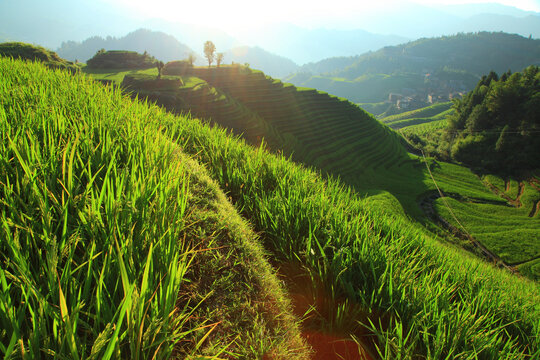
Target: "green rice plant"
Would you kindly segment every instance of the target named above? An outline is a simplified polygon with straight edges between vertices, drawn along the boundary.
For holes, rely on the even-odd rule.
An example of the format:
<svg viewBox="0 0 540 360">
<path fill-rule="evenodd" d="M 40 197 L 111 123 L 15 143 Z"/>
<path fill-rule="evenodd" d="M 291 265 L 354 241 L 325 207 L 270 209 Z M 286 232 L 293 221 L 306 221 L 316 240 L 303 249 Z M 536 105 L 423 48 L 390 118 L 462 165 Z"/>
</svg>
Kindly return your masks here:
<svg viewBox="0 0 540 360">
<path fill-rule="evenodd" d="M 248 345 L 257 330 L 266 335 L 257 340 L 265 351 L 275 348 L 276 358 L 306 358 L 306 351 L 279 285 L 263 257 L 256 238 L 204 172 L 192 162 L 159 126 L 164 114 L 158 108 L 132 102 L 117 89 L 102 86 L 82 76 L 49 70 L 39 65 L 0 58 L 0 318 L 0 354 L 6 358 L 125 358 L 134 359 L 206 356 L 217 359 L 226 354 L 230 358 L 253 358 Z M 226 267 L 230 274 L 204 285 L 216 276 L 212 271 Z"/>
<path fill-rule="evenodd" d="M 385 117 L 379 120 L 384 123 L 389 124 L 406 120 L 424 118 L 432 118 L 437 117 L 446 112 L 451 108 L 453 102 L 445 102 L 441 103 L 438 103 L 431 105 L 422 108 L 409 111 L 398 114 Z"/>
<path fill-rule="evenodd" d="M 74 81 L 68 73 L 51 73 L 38 66 L 2 61 L 0 72 L 2 78 L 0 123 L 2 130 L 2 145 L 0 149 L 1 239 L 2 317 L 1 352 L 7 357 L 14 355 L 35 358 L 51 356 L 78 358 L 111 358 L 120 355 L 136 359 L 149 357 L 168 358 L 173 352 L 176 343 L 192 331 L 184 326 L 195 304 L 182 309 L 176 308 L 177 294 L 193 258 L 189 244 L 179 241 L 185 231 L 188 178 L 182 164 L 175 161 L 176 146 L 162 136 L 156 136 L 144 129 L 145 125 L 103 112 L 94 98 L 104 92 L 99 87 L 81 79 L 75 80 L 78 94 L 87 105 L 85 109 L 75 108 L 65 96 Z M 30 75 L 41 83 L 37 87 L 26 77 Z M 112 92 L 110 98 L 119 98 L 120 93 Z"/>
<path fill-rule="evenodd" d="M 47 106 L 47 97 L 71 81 L 61 104 L 91 103 L 99 90 L 80 78 L 52 81 L 37 98 L 24 91 L 28 88 L 44 89 L 31 81 L 42 69 L 38 65 L 32 75 L 23 67 L 13 72 L 13 63 L 1 63 L 8 74 L 16 74 L 19 83 L 2 88 L 2 134 L 8 133 L 2 146 L 10 153 L 1 160 L 11 176 L 2 175 L 2 191 L 8 194 L 2 206 L 3 230 L 17 235 L 1 245 L 16 255 L 2 258 L 2 318 L 11 329 L 27 329 L 17 324 L 30 324 L 38 304 L 48 305 L 47 301 L 24 301 L 22 306 L 9 306 L 19 301 L 22 287 L 29 300 L 41 288 L 21 285 L 39 281 L 46 282 L 47 296 L 57 296 L 48 309 L 52 319 L 44 322 L 48 334 L 57 331 L 58 335 L 45 337 L 47 344 L 23 339 L 24 351 L 37 347 L 74 357 L 75 352 L 89 354 L 98 339 L 106 339 L 97 356 L 130 356 L 131 342 L 141 333 L 130 329 L 128 320 L 141 311 L 130 295 L 141 292 L 144 273 L 154 274 L 158 264 L 176 254 L 188 270 L 202 264 L 196 260 L 202 256 L 219 257 L 220 252 L 199 252 L 191 259 L 189 243 L 176 253 L 169 237 L 171 224 L 160 218 L 141 223 L 153 210 L 138 207 L 137 197 L 121 195 L 141 192 L 143 199 L 163 198 L 165 208 L 183 203 L 160 195 L 160 189 L 179 186 L 165 176 L 165 185 L 127 180 L 146 179 L 141 172 L 163 174 L 153 168 L 171 166 L 181 150 L 201 161 L 261 237 L 276 263 L 301 264 L 309 273 L 313 289 L 321 285 L 330 296 L 327 304 L 338 304 L 328 318 L 334 326 L 349 326 L 344 317 L 345 301 L 358 311 L 362 323 L 377 339 L 378 348 L 384 358 L 521 358 L 539 355 L 539 285 L 490 266 L 451 245 L 444 245 L 430 233 L 403 216 L 384 212 L 341 182 L 287 161 L 284 156 L 268 154 L 262 146 L 255 149 L 221 129 L 171 115 L 141 104 L 114 101 L 111 97 L 101 97 L 99 104 L 108 103 L 107 112 L 99 112 L 100 106 L 77 106 L 68 118 L 62 106 Z M 223 298 L 233 287 L 264 288 L 265 282 L 252 283 L 243 274 L 239 282 L 229 270 L 232 262 L 249 262 L 250 254 L 236 260 L 226 254 L 254 245 L 249 237 L 222 251 L 226 255 L 213 264 L 221 292 L 205 293 L 183 311 L 188 325 L 181 335 L 190 330 L 197 335 L 189 344 L 210 349 L 229 357 L 260 356 L 265 346 L 255 330 L 244 336 L 253 340 L 244 342 L 231 337 L 220 348 L 213 332 L 205 337 L 216 322 L 192 324 L 189 314 L 202 299 L 201 305 L 235 302 L 238 298 Z M 231 215 L 231 210 L 208 216 L 199 211 L 195 223 L 179 221 L 178 235 L 203 233 L 198 239 L 211 239 L 211 244 L 230 233 L 219 226 L 209 235 L 203 226 Z M 49 193 L 66 202 L 90 204 L 93 211 L 77 211 L 76 216 L 52 217 L 38 209 L 55 204 Z M 17 261 L 19 238 L 29 243 L 46 238 L 52 249 L 59 243 L 63 248 L 44 262 L 38 257 L 55 251 L 24 253 L 31 261 Z M 69 282 L 83 272 L 97 283 L 98 301 L 83 296 L 84 303 L 73 300 L 80 289 Z M 192 200 L 209 204 L 215 191 L 204 187 L 194 178 L 189 189 L 200 188 Z M 389 171 L 361 178 L 367 189 L 388 174 L 387 184 L 394 184 L 398 175 Z M 0 333 L 0 342 L 6 350 L 21 349 L 19 338 Z M 88 241 L 76 240 L 90 232 L 92 238 L 104 238 L 105 248 L 83 247 Z M 37 140 L 59 145 L 66 157 L 35 146 Z M 60 287 L 50 271 L 28 272 L 25 268 L 59 268 Z M 261 332 L 276 348 L 283 333 Z M 69 171 L 62 177 L 62 162 L 68 170 L 73 152 L 73 178 L 86 180 L 69 182 Z M 162 233 L 158 245 L 136 234 Z M 458 171 L 452 177 L 441 171 L 441 181 L 460 187 L 451 180 L 464 174 Z M 424 173 L 418 172 L 419 179 L 405 181 L 403 191 L 415 188 Z M 70 221 L 86 220 L 76 235 L 71 232 Z M 47 155 L 49 160 L 36 167 L 28 160 Z M 86 125 L 89 118 L 99 119 L 103 129 Z M 95 162 L 71 149 L 82 146 Z M 94 141 L 77 142 L 74 128 L 81 129 L 80 136 Z M 57 111 L 56 122 L 46 123 L 50 110 Z M 50 127 L 63 136 L 47 137 L 45 129 Z M 415 170 L 407 155 L 402 165 L 407 170 Z M 10 119 L 23 112 L 26 125 Z M 50 170 L 55 176 L 42 178 L 34 175 Z M 241 328 L 241 322 L 234 322 L 225 329 Z M 234 225 L 238 238 L 246 228 Z M 101 265 L 94 272 L 87 267 L 89 263 Z M 143 151 L 134 146 L 141 143 L 150 144 Z M 142 121 L 129 121 L 136 111 Z M 101 315 L 88 317 L 90 307 Z M 113 319 L 106 323 L 101 318 L 108 313 Z M 406 198 L 412 203 L 418 188 Z M 36 226 L 29 222 L 29 217 L 40 219 Z M 89 252 L 84 261 L 75 256 Z M 148 262 L 151 245 L 154 261 Z M 32 279 L 32 274 L 44 274 L 42 278 Z M 159 288 L 155 296 L 169 292 Z M 150 345 L 149 356 L 157 350 Z M 160 146 L 170 152 L 155 151 Z M 76 90 L 77 99 L 68 97 Z M 257 273 L 261 267 L 246 271 Z M 68 230 L 62 239 L 64 224 Z M 22 212 L 26 207 L 35 212 Z M 113 266 L 116 272 L 105 271 Z"/>
<path fill-rule="evenodd" d="M 374 324 L 381 320 L 379 344 L 386 347 L 387 338 L 401 339 L 388 348 L 386 358 L 395 358 L 401 353 L 405 357 L 430 354 L 430 358 L 455 357 L 490 359 L 496 354 L 502 358 L 520 358 L 534 353 L 538 343 L 537 333 L 540 325 L 537 321 L 538 285 L 516 278 L 479 261 L 456 248 L 442 245 L 415 225 L 398 216 L 394 217 L 371 208 L 350 189 L 332 179 L 322 180 L 317 173 L 290 164 L 278 156 L 269 155 L 262 149 L 254 150 L 236 139 L 226 138 L 222 130 L 201 128 L 191 123 L 169 124 L 185 150 L 198 156 L 232 197 L 243 214 L 251 220 L 279 262 L 301 264 L 308 269 L 315 295 L 321 285 L 330 297 L 327 304 L 338 304 L 342 298 L 359 307 Z M 332 321 L 338 325 L 341 311 L 336 305 Z M 469 313 L 468 306 L 476 310 Z"/>
</svg>

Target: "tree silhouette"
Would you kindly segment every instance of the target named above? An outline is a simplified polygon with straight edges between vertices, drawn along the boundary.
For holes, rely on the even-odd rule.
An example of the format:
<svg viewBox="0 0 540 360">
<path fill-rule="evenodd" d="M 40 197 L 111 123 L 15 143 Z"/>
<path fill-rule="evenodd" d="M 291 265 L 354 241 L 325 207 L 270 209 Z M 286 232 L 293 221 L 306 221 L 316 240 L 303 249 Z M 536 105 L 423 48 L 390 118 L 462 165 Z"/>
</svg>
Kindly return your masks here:
<svg viewBox="0 0 540 360">
<path fill-rule="evenodd" d="M 157 61 L 156 64 L 156 66 L 158 70 L 158 79 L 161 79 L 162 72 L 163 66 L 164 68 L 164 63 L 161 61 Z"/>
<path fill-rule="evenodd" d="M 216 48 L 213 42 L 211 41 L 206 41 L 204 45 L 204 54 L 207 59 L 209 66 L 209 68 L 214 60 L 215 52 Z"/>
<path fill-rule="evenodd" d="M 224 57 L 224 53 L 221 52 L 216 54 L 216 59 L 217 67 L 219 67 L 222 62 Z"/>
</svg>

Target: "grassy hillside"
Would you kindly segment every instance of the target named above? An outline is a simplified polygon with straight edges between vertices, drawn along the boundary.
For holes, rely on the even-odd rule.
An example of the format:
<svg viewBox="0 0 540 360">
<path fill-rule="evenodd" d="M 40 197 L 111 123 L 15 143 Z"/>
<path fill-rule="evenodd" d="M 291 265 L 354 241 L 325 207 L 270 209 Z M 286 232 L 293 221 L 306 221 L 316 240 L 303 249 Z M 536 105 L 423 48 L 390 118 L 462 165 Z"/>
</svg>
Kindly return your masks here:
<svg viewBox="0 0 540 360">
<path fill-rule="evenodd" d="M 345 99 L 341 99 L 313 89 L 298 88 L 267 77 L 262 73 L 254 71 L 243 72 L 232 69 L 215 69 L 195 68 L 192 74 L 205 80 L 210 84 L 226 92 L 263 118 L 284 137 L 293 137 L 300 145 L 292 154 L 292 158 L 309 165 L 313 165 L 322 170 L 343 177 L 357 175 L 359 167 L 372 167 L 370 156 L 386 155 L 384 161 L 378 163 L 379 167 L 388 166 L 394 162 L 403 160 L 406 156 L 398 141 L 396 134 L 380 124 L 371 116 Z"/>
<path fill-rule="evenodd" d="M 106 50 L 100 49 L 93 57 L 87 61 L 87 65 L 89 68 L 100 69 L 146 69 L 154 67 L 157 60 L 153 57 L 145 52 L 144 54 L 140 54 L 134 51 L 116 50 L 104 51 Z"/>
<path fill-rule="evenodd" d="M 516 268 L 523 274 L 533 279 L 540 280 L 540 268 L 536 265 L 540 256 L 540 219 L 539 214 L 540 190 L 531 174 L 537 174 L 539 170 L 521 174 L 521 176 L 498 176 L 477 170 L 478 175 L 473 176 L 481 179 L 485 186 L 495 195 L 499 197 L 498 201 L 480 195 L 481 191 L 465 197 L 463 191 L 453 191 L 442 187 L 448 197 L 434 199 L 432 208 L 442 219 L 443 225 L 464 238 L 471 236 L 500 258 L 503 262 Z M 413 118 L 417 114 L 434 113 L 435 109 L 426 108 L 386 118 L 382 121 L 388 121 L 390 126 L 400 128 L 400 132 L 413 144 L 428 154 L 436 154 L 443 138 L 444 133 L 448 131 L 449 122 L 447 118 L 453 114 L 454 108 L 428 118 Z M 445 176 L 452 171 L 443 171 L 440 176 Z M 434 176 L 439 182 L 439 176 Z M 435 168 L 436 174 L 440 170 Z"/>
<path fill-rule="evenodd" d="M 55 68 L 66 69 L 72 72 L 76 72 L 79 71 L 79 67 L 73 63 L 60 58 L 56 53 L 45 48 L 28 44 L 17 42 L 0 43 L 0 57 L 11 57 L 17 59 L 21 59 L 33 61 L 39 61 L 51 68 Z"/>
<path fill-rule="evenodd" d="M 420 356 L 430 358 L 520 358 L 539 355 L 539 286 L 495 268 L 452 246 L 445 246 L 399 215 L 387 215 L 337 181 L 323 179 L 316 173 L 226 135 L 226 131 L 186 118 L 179 118 L 152 107 L 133 103 L 80 77 L 70 78 L 64 73 L 50 73 L 37 64 L 25 64 L 0 59 L 2 77 L 21 83 L 18 104 L 26 104 L 35 112 L 17 111 L 10 85 L 2 87 L 2 134 L 6 135 L 2 156 L 3 225 L 2 259 L 2 309 L 14 309 L 1 312 L 4 325 L 24 331 L 40 325 L 39 338 L 35 332 L 1 337 L 2 353 L 21 349 L 21 339 L 26 352 L 51 347 L 70 356 L 104 342 L 102 353 L 129 357 L 147 337 L 139 337 L 141 327 L 155 333 L 154 313 L 170 314 L 170 310 L 152 302 L 177 296 L 196 299 L 179 308 L 188 313 L 202 299 L 190 321 L 203 321 L 191 328 L 199 337 L 187 342 L 197 348 L 198 343 L 211 356 L 231 344 L 220 356 L 231 358 L 261 358 L 265 352 L 290 357 L 296 355 L 299 342 L 279 332 L 287 328 L 278 315 L 287 317 L 275 288 L 265 284 L 272 276 L 259 270 L 268 267 L 256 256 L 257 251 L 247 227 L 226 223 L 233 209 L 211 199 L 223 197 L 210 190 L 190 161 L 174 161 L 187 153 L 203 164 L 261 236 L 281 272 L 289 275 L 291 291 L 313 301 L 316 310 L 307 325 L 356 336 L 367 332 L 376 335 L 374 349 L 384 358 Z M 162 327 L 168 350 L 178 340 Z M 179 280 L 169 291 L 153 291 L 174 278 Z M 90 309 L 111 313 L 111 320 L 91 315 Z M 225 320 L 224 305 L 241 306 Z M 239 295 L 237 288 L 247 290 L 254 298 L 226 298 Z M 108 293 L 93 289 L 103 276 Z M 183 276 L 167 276 L 182 263 Z M 209 281 L 203 270 L 208 265 L 215 280 Z M 104 243 L 88 247 L 87 242 L 95 237 Z M 29 228 L 31 216 L 43 219 Z M 41 97 L 28 96 L 28 91 L 41 91 Z M 295 273 L 305 274 L 294 286 Z M 179 318 L 167 316 L 158 321 L 173 321 Z M 133 294 L 147 294 L 142 302 Z M 254 322 L 238 321 L 248 315 Z M 40 271 L 27 271 L 29 263 Z M 24 239 L 30 246 L 17 247 Z"/>
<path fill-rule="evenodd" d="M 298 86 L 316 88 L 346 98 L 351 101 L 357 103 L 375 103 L 383 101 L 387 99 L 390 93 L 401 93 L 405 88 L 410 89 L 423 89 L 425 85 L 423 74 L 407 73 L 404 72 L 391 74 L 379 73 L 373 73 L 365 74 L 354 79 L 349 79 L 342 77 L 330 75 L 316 75 L 305 78 L 301 73 L 300 76 L 294 74 L 283 79 Z M 474 78 L 471 85 L 475 83 L 478 79 Z"/>
<path fill-rule="evenodd" d="M 260 146 L 264 137 L 267 148 L 292 156 L 292 160 L 313 166 L 327 174 L 339 175 L 344 182 L 353 186 L 358 191 L 370 197 L 370 201 L 382 209 L 409 216 L 434 229 L 432 221 L 439 223 L 439 217 L 431 219 L 425 215 L 435 209 L 440 214 L 443 210 L 434 203 L 427 210 L 418 204 L 436 200 L 431 197 L 437 186 L 447 194 L 460 194 L 466 202 L 495 203 L 497 208 L 505 208 L 506 201 L 495 194 L 471 171 L 460 167 L 432 161 L 430 165 L 435 181 L 431 177 L 421 159 L 406 153 L 397 135 L 353 105 L 311 89 L 299 89 L 264 76 L 262 73 L 242 67 L 209 68 L 184 69 L 181 77 L 167 76 L 161 80 L 156 79 L 157 73 L 142 72 L 138 74 L 130 73 L 92 74 L 102 79 L 120 79 L 119 74 L 125 77 L 123 84 L 140 96 L 144 96 L 176 112 L 189 112 L 200 117 L 211 118 L 213 122 L 231 129 L 255 146 Z M 445 116 L 450 103 L 446 103 L 390 117 L 396 124 L 434 121 Z M 491 240 L 484 244 L 493 254 L 478 252 L 470 239 L 458 240 L 450 236 L 451 240 L 483 256 L 493 256 L 514 263 L 501 248 L 490 246 Z M 533 231 L 522 244 L 533 244 L 526 253 L 526 261 L 534 260 L 540 251 Z M 539 224 L 517 211 L 509 210 L 524 226 L 539 230 Z M 518 254 L 522 253 L 523 246 L 513 246 L 504 250 Z M 460 211 L 460 219 L 475 212 Z M 444 212 L 443 228 L 450 220 Z M 436 114 L 431 119 L 414 117 Z M 183 82 L 180 86 L 173 81 L 181 78 Z M 499 222 L 495 212 L 491 222 Z M 527 272 L 534 278 L 540 274 Z M 503 231 L 498 236 L 503 236 L 507 232 Z"/>
<path fill-rule="evenodd" d="M 389 167 L 395 164 L 409 161 L 397 134 L 381 124 L 371 116 L 350 102 L 313 89 L 297 88 L 266 76 L 261 72 L 242 67 L 219 67 L 186 69 L 183 86 L 172 89 L 147 87 L 141 82 L 132 83 L 133 75 L 127 78 L 131 89 L 175 111 L 190 111 L 199 117 L 208 118 L 241 134 L 251 143 L 258 146 L 264 138 L 269 148 L 291 156 L 296 161 L 319 168 L 324 172 L 346 178 L 355 178 L 365 170 Z M 118 79 L 127 73 L 94 74 L 92 68 L 84 70 L 100 79 Z"/>
<path fill-rule="evenodd" d="M 171 117 L 155 108 L 132 102 L 118 91 L 104 88 L 84 77 L 49 71 L 41 65 L 0 58 L 0 215 L 0 329 L 0 354 L 5 357 L 42 358 L 51 355 L 69 358 L 167 358 L 192 354 L 251 359 L 268 355 L 272 358 L 308 358 L 283 290 L 264 257 L 259 241 L 246 222 L 242 220 L 204 169 L 181 150 L 180 144 L 173 141 L 173 132 L 159 132 L 160 124 L 192 120 Z"/>
</svg>

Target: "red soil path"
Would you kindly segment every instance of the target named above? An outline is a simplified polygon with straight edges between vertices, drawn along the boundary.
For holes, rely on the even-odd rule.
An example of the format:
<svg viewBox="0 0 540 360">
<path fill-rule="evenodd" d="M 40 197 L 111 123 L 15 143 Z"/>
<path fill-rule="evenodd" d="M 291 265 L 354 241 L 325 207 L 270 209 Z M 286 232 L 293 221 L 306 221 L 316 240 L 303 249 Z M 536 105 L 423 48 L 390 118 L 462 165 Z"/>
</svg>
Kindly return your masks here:
<svg viewBox="0 0 540 360">
<path fill-rule="evenodd" d="M 373 360 L 365 350 L 358 346 L 358 344 L 351 340 L 346 339 L 342 339 L 336 336 L 321 333 L 309 330 L 303 332 L 303 335 L 308 343 L 312 348 L 314 352 L 313 360 Z"/>
</svg>

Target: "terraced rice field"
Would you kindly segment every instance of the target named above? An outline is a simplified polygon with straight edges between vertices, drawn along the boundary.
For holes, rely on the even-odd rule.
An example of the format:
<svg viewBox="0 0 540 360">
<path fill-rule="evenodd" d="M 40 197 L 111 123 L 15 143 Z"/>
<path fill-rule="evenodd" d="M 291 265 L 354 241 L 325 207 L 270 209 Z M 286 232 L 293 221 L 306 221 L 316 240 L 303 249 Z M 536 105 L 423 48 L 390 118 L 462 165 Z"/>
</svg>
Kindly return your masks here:
<svg viewBox="0 0 540 360">
<path fill-rule="evenodd" d="M 422 124 L 430 124 L 433 122 L 444 121 L 448 115 L 452 113 L 454 109 L 451 109 L 452 103 L 450 102 L 446 102 L 444 103 L 439 103 L 426 107 L 382 118 L 381 121 L 393 129 L 401 129 Z"/>
<path fill-rule="evenodd" d="M 188 112 L 200 118 L 206 118 L 241 135 L 252 144 L 260 146 L 263 138 L 265 146 L 276 152 L 282 152 L 294 160 L 339 177 L 361 193 L 382 201 L 378 206 L 406 214 L 410 217 L 426 224 L 426 217 L 419 204 L 426 196 L 435 192 L 436 186 L 426 169 L 423 159 L 407 153 L 398 134 L 350 102 L 312 89 L 297 88 L 266 76 L 262 73 L 241 67 L 222 67 L 218 68 L 195 68 L 182 76 L 183 85 L 175 89 L 135 88 L 136 93 L 155 101 L 171 110 L 182 113 Z M 473 237 L 507 264 L 518 266 L 520 270 L 534 279 L 540 272 L 535 235 L 540 228 L 537 216 L 527 216 L 538 203 L 534 193 L 522 212 L 508 205 L 508 200 L 498 194 L 469 169 L 455 165 L 429 160 L 430 167 L 438 187 L 446 194 L 455 197 L 435 200 L 431 206 L 444 220 L 457 227 L 447 207 L 449 204 L 460 220 L 468 218 L 463 224 Z M 399 123 L 431 116 L 440 117 L 448 111 L 448 104 L 443 104 L 398 115 L 390 119 Z M 443 126 L 446 120 L 442 119 L 408 127 L 400 130 L 432 132 Z M 516 181 L 498 182 L 493 180 L 510 197 L 516 198 L 522 188 Z M 524 241 L 517 241 L 516 228 L 523 229 Z M 500 231 L 488 230 L 500 222 Z M 471 243 L 459 243 L 468 248 Z"/>
<path fill-rule="evenodd" d="M 519 182 L 515 180 L 504 180 L 491 175 L 483 178 L 484 183 L 489 187 L 505 201 L 503 205 L 490 203 L 451 199 L 446 199 L 460 221 L 474 237 L 491 251 L 498 255 L 504 262 L 517 268 L 520 272 L 534 279 L 540 279 L 540 268 L 539 264 L 540 254 L 540 191 L 536 181 L 532 180 Z M 436 205 L 438 212 L 457 227 L 456 223 L 445 204 L 441 200 L 437 200 Z"/>
<path fill-rule="evenodd" d="M 282 137 L 296 139 L 296 146 L 291 153 L 294 160 L 315 166 L 323 171 L 351 180 L 372 167 L 388 167 L 408 160 L 407 154 L 400 144 L 398 135 L 381 124 L 370 115 L 349 101 L 312 89 L 298 88 L 267 77 L 263 73 L 255 71 L 248 72 L 233 68 L 208 69 L 204 68 L 196 68 L 189 74 L 203 79 L 213 86 L 228 94 L 256 114 L 277 131 Z"/>
</svg>

